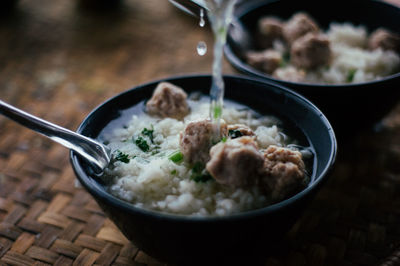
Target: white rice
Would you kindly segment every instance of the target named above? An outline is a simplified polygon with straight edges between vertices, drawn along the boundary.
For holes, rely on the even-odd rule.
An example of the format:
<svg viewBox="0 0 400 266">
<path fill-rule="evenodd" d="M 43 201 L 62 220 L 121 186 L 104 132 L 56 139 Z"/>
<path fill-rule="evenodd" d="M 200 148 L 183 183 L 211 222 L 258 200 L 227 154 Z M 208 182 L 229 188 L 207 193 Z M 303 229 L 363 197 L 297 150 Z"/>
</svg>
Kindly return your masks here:
<svg viewBox="0 0 400 266">
<path fill-rule="evenodd" d="M 366 49 L 368 36 L 365 26 L 355 26 L 349 23 L 337 24 L 339 23 L 331 23 L 329 28 L 326 33 L 331 43 L 331 47 L 333 55 L 331 65 L 322 67 L 315 70 L 305 72 L 305 82 L 312 83 L 335 84 L 368 82 L 374 80 L 396 73 L 400 70 L 400 57 L 395 51 L 385 51 L 381 49 L 377 49 L 372 51 Z M 277 78 L 284 79 L 290 79 L 293 75 L 294 67 L 290 63 L 287 66 L 279 68 L 274 74 Z"/>
<path fill-rule="evenodd" d="M 200 216 L 214 215 L 221 216 L 262 207 L 269 204 L 267 197 L 256 187 L 245 190 L 232 188 L 220 185 L 213 180 L 197 183 L 190 178 L 192 169 L 184 163 L 175 163 L 167 157 L 179 149 L 179 134 L 188 122 L 196 119 L 208 117 L 210 103 L 189 101 L 191 108 L 191 113 L 181 121 L 169 118 L 159 119 L 144 114 L 134 115 L 126 128 L 117 129 L 110 135 L 104 137 L 109 142 L 108 146 L 114 151 L 118 150 L 129 155 L 130 159 L 129 163 L 115 162 L 115 168 L 107 170 L 107 175 L 112 178 L 109 190 L 112 194 L 119 198 L 130 202 L 137 207 L 177 214 Z M 285 136 L 276 125 L 277 120 L 271 117 L 263 117 L 255 119 L 248 110 L 240 110 L 232 108 L 224 108 L 223 119 L 228 124 L 241 123 L 249 126 L 255 131 L 260 148 L 266 148 L 272 144 L 280 146 L 285 145 Z M 143 152 L 131 139 L 140 135 L 144 128 L 152 128 L 154 132 L 154 141 L 149 152 Z M 155 146 L 159 146 L 159 153 L 151 153 Z M 151 143 L 149 138 L 146 142 Z"/>
</svg>

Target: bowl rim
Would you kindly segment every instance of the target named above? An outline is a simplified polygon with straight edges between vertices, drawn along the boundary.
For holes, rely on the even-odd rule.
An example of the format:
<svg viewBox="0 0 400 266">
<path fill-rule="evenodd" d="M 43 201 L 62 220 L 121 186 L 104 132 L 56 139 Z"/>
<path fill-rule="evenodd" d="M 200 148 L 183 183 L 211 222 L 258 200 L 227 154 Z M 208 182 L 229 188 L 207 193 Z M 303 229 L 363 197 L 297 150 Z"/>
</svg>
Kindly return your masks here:
<svg viewBox="0 0 400 266">
<path fill-rule="evenodd" d="M 268 86 L 274 87 L 296 98 L 312 109 L 320 118 L 322 123 L 327 127 L 330 140 L 332 144 L 329 154 L 328 162 L 323 169 L 318 177 L 311 185 L 289 198 L 277 203 L 261 208 L 232 214 L 224 216 L 194 216 L 178 214 L 173 214 L 136 207 L 132 204 L 126 201 L 120 199 L 92 184 L 92 178 L 97 184 L 97 181 L 86 173 L 83 168 L 77 155 L 74 151 L 70 150 L 70 161 L 76 176 L 80 182 L 92 196 L 100 198 L 108 204 L 121 210 L 137 213 L 141 215 L 159 220 L 171 220 L 183 222 L 198 222 L 207 223 L 220 222 L 246 219 L 276 212 L 280 209 L 289 206 L 298 200 L 305 197 L 320 186 L 323 181 L 325 181 L 335 162 L 337 154 L 337 142 L 335 134 L 328 120 L 322 112 L 312 103 L 304 97 L 297 93 L 279 84 L 271 82 L 267 82 L 261 79 L 238 75 L 223 75 L 224 79 L 236 79 L 259 83 Z M 211 79 L 211 75 L 207 74 L 188 74 L 168 77 L 147 82 L 133 87 L 117 94 L 107 99 L 92 110 L 84 119 L 79 126 L 76 132 L 81 134 L 91 116 L 108 104 L 118 98 L 123 97 L 123 95 L 142 88 L 155 85 L 162 81 L 173 82 L 177 80 L 196 78 L 207 78 Z"/>
<path fill-rule="evenodd" d="M 318 87 L 324 87 L 338 89 L 348 89 L 349 87 L 353 89 L 359 89 L 361 90 L 365 88 L 365 85 L 372 85 L 382 83 L 386 81 L 391 80 L 396 78 L 400 78 L 400 70 L 396 73 L 377 79 L 365 82 L 332 84 L 317 83 L 295 82 L 282 79 L 275 78 L 272 76 L 256 69 L 252 67 L 238 57 L 232 48 L 230 39 L 230 31 L 228 31 L 227 43 L 224 48 L 224 52 L 229 62 L 238 70 L 250 75 L 263 79 L 283 84 L 292 88 L 296 86 L 301 86 L 304 90 L 317 88 Z M 247 5 L 243 5 L 239 11 L 235 15 L 236 19 L 240 22 L 242 17 L 255 10 L 264 6 L 272 4 L 282 0 L 265 0 L 258 2 L 251 2 Z M 372 2 L 395 9 L 400 13 L 400 7 L 394 5 L 390 3 L 376 0 L 370 0 L 368 1 L 362 1 L 364 4 L 368 2 Z"/>
</svg>

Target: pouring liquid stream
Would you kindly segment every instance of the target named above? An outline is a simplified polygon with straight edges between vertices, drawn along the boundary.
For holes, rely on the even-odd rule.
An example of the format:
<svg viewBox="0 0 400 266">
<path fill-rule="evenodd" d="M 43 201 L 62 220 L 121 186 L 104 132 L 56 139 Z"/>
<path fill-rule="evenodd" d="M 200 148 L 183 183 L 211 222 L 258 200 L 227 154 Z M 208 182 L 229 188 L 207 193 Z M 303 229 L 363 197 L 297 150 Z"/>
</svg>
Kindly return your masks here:
<svg viewBox="0 0 400 266">
<path fill-rule="evenodd" d="M 205 25 L 204 13 L 204 9 L 202 7 L 200 10 L 200 18 L 199 25 L 200 27 L 204 27 Z"/>
<path fill-rule="evenodd" d="M 207 46 L 205 42 L 203 41 L 199 41 L 196 48 L 197 49 L 197 53 L 201 56 L 205 55 L 207 52 Z M 200 27 L 204 27 L 205 25 L 204 13 L 204 9 L 202 7 L 200 10 L 200 18 L 199 25 Z"/>
<path fill-rule="evenodd" d="M 215 42 L 214 45 L 214 55 L 212 69 L 212 83 L 210 93 L 211 104 L 210 105 L 210 117 L 214 127 L 214 135 L 212 141 L 215 142 L 220 142 L 220 126 L 223 108 L 224 87 L 225 87 L 222 75 L 222 70 L 223 48 L 226 42 L 228 28 L 232 21 L 234 6 L 237 0 L 203 0 L 208 10 L 208 15 L 214 35 Z"/>
</svg>

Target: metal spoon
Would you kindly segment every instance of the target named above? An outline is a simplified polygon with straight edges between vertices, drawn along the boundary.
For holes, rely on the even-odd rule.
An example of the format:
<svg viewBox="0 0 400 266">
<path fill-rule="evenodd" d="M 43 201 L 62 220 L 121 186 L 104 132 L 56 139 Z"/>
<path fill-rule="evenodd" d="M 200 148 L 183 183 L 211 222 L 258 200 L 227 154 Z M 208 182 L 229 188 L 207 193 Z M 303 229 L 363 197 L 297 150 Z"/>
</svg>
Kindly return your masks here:
<svg viewBox="0 0 400 266">
<path fill-rule="evenodd" d="M 74 151 L 88 161 L 96 175 L 101 175 L 106 167 L 108 166 L 111 160 L 111 150 L 102 144 L 94 140 L 44 120 L 19 109 L 0 100 L 0 113 L 14 121 L 53 140 Z"/>
<path fill-rule="evenodd" d="M 249 32 L 238 19 L 234 15 L 231 25 L 229 29 L 229 33 L 228 37 L 237 51 L 241 53 L 245 51 L 253 49 L 254 45 L 253 40 Z M 196 17 L 200 17 L 200 9 L 209 10 L 203 0 L 169 0 L 171 3 L 184 11 L 189 14 Z"/>
</svg>

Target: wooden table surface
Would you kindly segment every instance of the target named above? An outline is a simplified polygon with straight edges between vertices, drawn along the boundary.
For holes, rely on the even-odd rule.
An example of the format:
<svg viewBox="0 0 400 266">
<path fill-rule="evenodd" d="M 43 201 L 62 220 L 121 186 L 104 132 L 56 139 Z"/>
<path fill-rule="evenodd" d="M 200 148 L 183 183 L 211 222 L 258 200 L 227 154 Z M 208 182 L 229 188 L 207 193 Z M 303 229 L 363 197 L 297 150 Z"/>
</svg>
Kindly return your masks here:
<svg viewBox="0 0 400 266">
<path fill-rule="evenodd" d="M 210 31 L 199 27 L 198 21 L 176 9 L 165 0 L 139 0 L 111 1 L 117 4 L 101 7 L 106 0 L 20 0 L 14 8 L 0 7 L 0 99 L 57 124 L 74 130 L 91 110 L 109 97 L 141 83 L 174 75 L 193 73 L 210 73 L 212 58 L 211 52 L 202 57 L 196 54 L 196 44 L 204 40 L 211 49 L 213 41 Z M 68 160 L 68 150 L 0 116 L 0 264 L 21 265 L 90 265 L 94 264 L 137 265 L 157 265 L 161 264 L 138 249 L 125 238 L 84 190 L 75 186 L 75 178 Z M 394 265 L 400 260 L 400 108 L 399 106 L 383 121 L 384 127 L 380 132 L 367 131 L 359 135 L 346 147 L 341 147 L 336 169 L 322 190 L 284 240 L 281 251 L 266 260 L 266 265 L 373 265 L 377 264 Z M 224 61 L 224 73 L 235 73 L 228 63 Z M 399 4 L 399 0 L 390 1 Z"/>
</svg>

